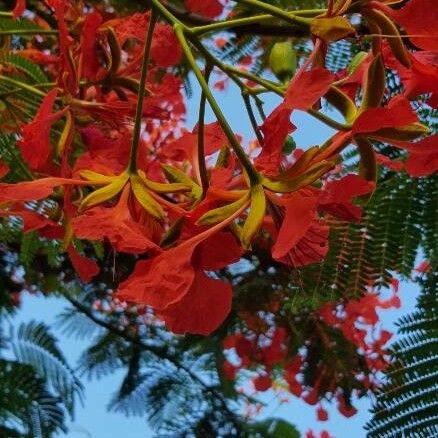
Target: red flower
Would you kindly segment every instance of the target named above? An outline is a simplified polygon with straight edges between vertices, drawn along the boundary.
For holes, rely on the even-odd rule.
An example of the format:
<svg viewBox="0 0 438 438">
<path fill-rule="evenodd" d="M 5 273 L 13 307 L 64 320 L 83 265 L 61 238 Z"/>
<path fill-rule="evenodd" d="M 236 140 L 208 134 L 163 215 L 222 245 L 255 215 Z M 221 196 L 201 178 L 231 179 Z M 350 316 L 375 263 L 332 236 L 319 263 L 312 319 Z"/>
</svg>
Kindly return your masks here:
<svg viewBox="0 0 438 438">
<path fill-rule="evenodd" d="M 286 256 L 293 247 L 305 236 L 316 216 L 317 198 L 304 196 L 299 191 L 284 198 L 285 210 L 285 216 L 277 237 L 276 241 L 272 249 L 272 255 L 274 259 L 281 259 Z"/>
<path fill-rule="evenodd" d="M 224 6 L 217 0 L 185 0 L 184 3 L 185 6 L 190 12 L 201 15 L 208 18 L 215 18 L 223 12 Z"/>
<path fill-rule="evenodd" d="M 167 327 L 173 332 L 177 334 L 183 334 L 187 333 L 198 334 L 207 336 L 217 328 L 224 320 L 231 310 L 232 290 L 230 284 L 223 281 L 210 278 L 204 273 L 196 270 L 193 282 L 185 295 L 178 301 L 169 305 L 163 310 L 157 313 L 165 322 Z"/>
<path fill-rule="evenodd" d="M 383 53 L 386 66 L 397 72 L 405 89 L 403 95 L 411 99 L 423 94 L 430 93 L 433 95 L 427 100 L 429 104 L 434 107 L 438 107 L 438 82 L 436 79 L 438 75 L 438 52 L 418 52 L 410 53 L 411 66 L 408 68 L 401 64 L 394 56 L 388 45 L 383 46 Z"/>
<path fill-rule="evenodd" d="M 290 119 L 292 111 L 282 104 L 275 109 L 264 122 L 261 128 L 261 130 L 264 136 L 264 142 L 262 150 L 260 154 L 255 161 L 257 168 L 267 174 L 278 174 L 279 167 L 281 160 L 284 142 L 288 134 L 294 131 L 297 128 L 291 123 Z"/>
<path fill-rule="evenodd" d="M 328 419 L 328 413 L 320 404 L 317 409 L 317 417 L 318 421 L 327 421 Z"/>
<path fill-rule="evenodd" d="M 67 107 L 55 113 L 51 113 L 56 97 L 57 93 L 56 89 L 52 89 L 45 97 L 33 121 L 23 126 L 22 133 L 22 138 L 19 140 L 18 145 L 25 160 L 31 169 L 43 171 L 49 166 L 49 160 L 52 154 L 52 149 L 50 139 L 50 132 L 53 124 L 57 121 L 68 111 Z"/>
<path fill-rule="evenodd" d="M 110 208 L 100 207 L 96 207 L 88 210 L 83 214 L 77 217 L 72 220 L 72 226 L 75 234 L 79 239 L 98 240 L 108 239 L 116 251 L 132 253 L 141 253 L 147 251 L 156 252 L 160 251 L 159 247 L 148 238 L 143 227 L 132 219 L 128 203 L 130 188 L 128 184 L 123 191 L 118 202 L 115 206 Z"/>
<path fill-rule="evenodd" d="M 358 175 L 350 174 L 338 180 L 329 181 L 325 186 L 318 201 L 319 208 L 339 218 L 349 221 L 360 221 L 362 211 L 360 207 L 352 204 L 352 198 L 369 193 L 374 189 L 375 185 L 374 183 L 365 180 Z"/>
<path fill-rule="evenodd" d="M 344 416 L 348 418 L 355 415 L 357 413 L 357 409 L 350 404 L 347 404 L 346 400 L 342 394 L 338 394 L 336 398 L 337 398 L 338 402 L 338 409 L 340 413 Z"/>
<path fill-rule="evenodd" d="M 429 261 L 425 260 L 421 262 L 415 267 L 415 271 L 419 273 L 425 273 L 430 271 L 431 267 L 431 265 Z"/>
<path fill-rule="evenodd" d="M 0 216 L 15 216 L 20 217 L 23 221 L 23 232 L 25 233 L 38 230 L 43 232 L 48 230 L 52 231 L 56 229 L 60 230 L 63 228 L 53 221 L 33 211 L 28 210 L 23 208 L 15 208 L 11 210 L 0 211 Z"/>
<path fill-rule="evenodd" d="M 394 171 L 400 171 L 403 169 L 404 165 L 401 161 L 396 160 L 392 160 L 386 156 L 378 153 L 375 153 L 376 162 Z"/>
<path fill-rule="evenodd" d="M 425 50 L 438 50 L 438 34 L 437 30 L 438 14 L 437 4 L 435 0 L 411 0 L 403 6 L 400 10 L 394 10 L 390 8 L 385 9 L 404 29 L 408 35 L 413 35 L 409 38 L 416 46 Z"/>
<path fill-rule="evenodd" d="M 71 54 L 70 50 L 73 41 L 69 34 L 69 32 L 65 20 L 67 5 L 67 0 L 50 0 L 50 5 L 54 10 L 56 19 L 58 23 L 59 38 L 60 68 L 58 76 L 58 85 L 72 95 L 76 95 L 78 91 L 78 77 L 76 67 L 72 61 L 70 54 Z"/>
<path fill-rule="evenodd" d="M 257 377 L 253 379 L 253 383 L 254 387 L 257 391 L 263 392 L 269 390 L 272 386 L 272 378 L 268 375 L 258 375 Z"/>
<path fill-rule="evenodd" d="M 172 330 L 178 333 L 188 332 L 206 335 L 216 329 L 229 313 L 231 304 L 232 292 L 231 287 L 226 283 L 209 277 L 202 271 L 217 269 L 239 260 L 241 255 L 241 249 L 233 238 L 229 239 L 224 232 L 214 234 L 214 226 L 204 236 L 198 235 L 195 240 L 187 241 L 180 245 L 162 253 L 152 259 L 139 261 L 130 277 L 120 285 L 119 289 L 115 296 L 119 299 L 152 306 L 166 322 Z M 210 242 L 217 240 L 230 243 L 222 246 L 220 253 L 216 255 L 212 254 L 208 260 L 204 260 L 196 254 L 208 247 Z"/>
<path fill-rule="evenodd" d="M 179 161 L 186 159 L 193 161 L 197 149 L 198 139 L 198 126 L 196 125 L 191 133 L 190 132 L 186 132 L 178 139 L 166 144 L 163 153 L 166 157 Z M 218 122 L 213 122 L 204 126 L 204 143 L 205 155 L 209 155 L 215 153 L 228 143 L 227 138 Z"/>
<path fill-rule="evenodd" d="M 99 57 L 97 51 L 97 45 L 96 41 L 97 35 L 97 31 L 103 20 L 101 14 L 97 10 L 86 16 L 85 19 L 82 32 L 81 44 L 82 56 L 82 60 L 83 76 L 91 80 L 97 80 L 97 75 L 100 69 Z"/>
<path fill-rule="evenodd" d="M 99 268 L 96 262 L 86 257 L 79 254 L 72 244 L 67 248 L 67 252 L 69 256 L 73 266 L 79 275 L 80 279 L 85 283 L 90 281 L 93 277 L 99 273 Z"/>
<path fill-rule="evenodd" d="M 10 169 L 9 168 L 4 162 L 0 160 L 0 179 L 7 175 L 8 174 Z"/>
<path fill-rule="evenodd" d="M 228 380 L 234 380 L 236 376 L 238 370 L 239 369 L 230 363 L 231 362 L 225 361 L 223 364 L 222 370 L 224 377 Z"/>
<path fill-rule="evenodd" d="M 408 100 L 402 96 L 395 96 L 386 107 L 372 108 L 365 110 L 355 121 L 353 125 L 352 131 L 354 134 L 363 133 L 372 133 L 384 128 L 398 127 L 418 122 L 418 117 L 412 109 Z"/>
<path fill-rule="evenodd" d="M 13 184 L 0 183 L 0 203 L 10 201 L 15 202 L 35 200 L 38 200 L 46 198 L 50 195 L 55 187 L 63 185 L 89 185 L 90 182 L 63 178 L 48 177 L 32 181 L 26 181 Z"/>
<path fill-rule="evenodd" d="M 182 55 L 182 50 L 171 26 L 166 23 L 159 22 L 155 25 L 151 51 L 151 59 L 160 67 L 170 67 L 179 63 Z M 142 14 L 138 13 L 131 16 L 109 21 L 105 24 L 113 26 L 119 40 L 119 43 L 122 47 L 128 39 L 136 39 L 144 43 L 147 29 L 150 22 L 150 11 Z M 137 55 L 137 61 L 141 61 L 142 51 Z"/>
<path fill-rule="evenodd" d="M 414 177 L 425 176 L 433 174 L 434 172 L 438 170 L 438 135 L 436 134 L 414 143 L 402 141 L 396 141 L 392 140 L 390 143 L 395 146 L 407 150 L 409 153 L 409 157 L 405 164 L 405 168 L 408 174 Z"/>
<path fill-rule="evenodd" d="M 13 18 L 16 19 L 23 15 L 24 11 L 25 13 L 26 5 L 26 0 L 17 0 L 14 8 L 12 12 L 13 14 Z"/>
<path fill-rule="evenodd" d="M 295 126 L 289 121 L 293 110 L 297 109 L 305 111 L 315 104 L 328 90 L 335 77 L 325 69 L 321 68 L 316 68 L 311 70 L 297 73 L 289 85 L 284 100 L 271 114 L 262 125 L 261 129 L 265 136 L 262 151 L 255 161 L 256 167 L 267 174 L 278 174 L 282 153 L 283 145 L 286 138 L 287 134 L 295 130 Z"/>
</svg>

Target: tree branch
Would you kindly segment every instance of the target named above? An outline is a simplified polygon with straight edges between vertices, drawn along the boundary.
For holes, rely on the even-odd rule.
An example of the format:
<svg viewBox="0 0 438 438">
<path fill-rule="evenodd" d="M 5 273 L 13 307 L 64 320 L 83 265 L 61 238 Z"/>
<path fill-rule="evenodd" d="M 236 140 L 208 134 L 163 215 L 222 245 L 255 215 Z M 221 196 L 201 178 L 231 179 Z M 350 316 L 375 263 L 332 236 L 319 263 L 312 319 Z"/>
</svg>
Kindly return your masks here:
<svg viewBox="0 0 438 438">
<path fill-rule="evenodd" d="M 148 351 L 161 359 L 166 360 L 180 370 L 186 373 L 190 379 L 198 384 L 218 402 L 237 430 L 240 430 L 240 425 L 237 416 L 228 406 L 226 398 L 213 387 L 206 383 L 189 368 L 180 363 L 176 357 L 169 352 L 168 348 L 155 345 L 151 345 L 142 341 L 137 335 L 132 334 L 109 323 L 96 316 L 88 307 L 77 300 L 65 294 L 63 295 L 71 305 L 97 325 L 105 329 L 127 341 L 134 344 L 144 351 Z"/>
</svg>

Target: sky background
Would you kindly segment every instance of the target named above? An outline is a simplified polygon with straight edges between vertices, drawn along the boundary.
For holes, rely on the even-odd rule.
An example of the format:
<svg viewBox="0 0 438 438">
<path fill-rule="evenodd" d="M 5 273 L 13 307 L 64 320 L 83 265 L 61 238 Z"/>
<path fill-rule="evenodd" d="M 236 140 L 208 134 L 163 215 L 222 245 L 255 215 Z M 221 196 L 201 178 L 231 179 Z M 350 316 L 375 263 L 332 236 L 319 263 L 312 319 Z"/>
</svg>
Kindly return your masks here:
<svg viewBox="0 0 438 438">
<path fill-rule="evenodd" d="M 85 389 L 85 406 L 78 406 L 76 418 L 70 427 L 67 438 L 149 438 L 153 436 L 144 418 L 128 417 L 113 412 L 107 413 L 106 407 L 113 393 L 119 386 L 123 373 L 117 372 L 98 381 L 88 381 L 83 378 Z M 316 421 L 315 408 L 291 396 L 291 403 L 280 405 L 272 392 L 267 392 L 263 399 L 268 405 L 262 415 L 272 417 L 281 417 L 293 423 L 303 433 L 311 428 L 315 431 L 328 430 L 334 438 L 359 438 L 367 436 L 363 427 L 369 419 L 370 400 L 362 400 L 355 403 L 360 413 L 350 419 L 346 419 L 338 413 L 336 407 L 325 406 L 329 413 L 329 421 L 322 423 Z M 61 348 L 69 362 L 74 366 L 80 354 L 88 345 L 90 341 L 80 341 L 65 337 L 55 324 L 56 317 L 67 304 L 61 299 L 24 294 L 21 308 L 14 320 L 14 325 L 34 319 L 52 326 L 60 341 Z M 216 94 L 221 106 L 235 132 L 243 135 L 245 141 L 254 138 L 240 98 L 240 91 L 231 86 L 224 92 Z M 295 112 L 292 119 L 298 130 L 293 134 L 298 147 L 304 148 L 321 143 L 334 131 L 301 112 Z M 402 283 L 399 292 L 403 307 L 398 310 L 386 310 L 380 313 L 384 328 L 395 330 L 394 323 L 401 315 L 411 312 L 415 305 L 415 299 L 418 294 L 418 287 L 408 283 Z M 189 102 L 187 126 L 191 129 L 197 121 L 197 114 L 200 91 L 195 88 L 193 96 Z M 266 112 L 269 113 L 278 102 L 275 98 L 265 96 Z M 215 121 L 211 111 L 207 111 L 207 122 Z"/>
</svg>

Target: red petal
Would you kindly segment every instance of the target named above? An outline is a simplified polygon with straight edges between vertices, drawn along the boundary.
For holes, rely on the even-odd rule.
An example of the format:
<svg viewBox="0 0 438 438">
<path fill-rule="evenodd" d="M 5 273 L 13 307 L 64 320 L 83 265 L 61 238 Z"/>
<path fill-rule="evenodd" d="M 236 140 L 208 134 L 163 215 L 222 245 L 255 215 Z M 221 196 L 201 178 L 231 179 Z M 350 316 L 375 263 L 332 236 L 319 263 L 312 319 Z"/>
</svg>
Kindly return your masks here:
<svg viewBox="0 0 438 438">
<path fill-rule="evenodd" d="M 232 292 L 232 288 L 228 283 L 210 278 L 202 272 L 197 271 L 191 289 L 181 300 L 174 304 L 169 306 L 159 314 L 164 320 L 169 329 L 176 334 L 192 333 L 193 334 L 208 335 L 218 328 L 225 319 L 231 310 Z"/>
<path fill-rule="evenodd" d="M 253 379 L 253 383 L 255 390 L 263 392 L 269 390 L 272 386 L 272 379 L 270 376 L 266 375 L 258 375 L 257 377 Z"/>
<path fill-rule="evenodd" d="M 431 265 L 429 261 L 425 260 L 421 262 L 420 263 L 419 265 L 415 267 L 415 271 L 419 273 L 425 273 L 430 271 L 431 267 Z"/>
<path fill-rule="evenodd" d="M 317 410 L 317 417 L 318 421 L 327 421 L 328 419 L 328 412 L 321 406 L 319 406 Z"/>
<path fill-rule="evenodd" d="M 361 216 L 361 209 L 357 206 L 352 204 L 352 199 L 358 196 L 366 194 L 370 192 L 374 189 L 375 184 L 362 178 L 357 175 L 350 174 L 338 180 L 328 182 L 324 188 L 319 199 L 319 206 L 325 211 L 335 216 L 348 221 L 360 220 Z"/>
<path fill-rule="evenodd" d="M 224 6 L 217 0 L 185 0 L 184 4 L 188 11 L 197 14 L 201 15 L 208 18 L 215 18 L 223 12 Z"/>
<path fill-rule="evenodd" d="M 414 35 L 409 38 L 416 46 L 425 50 L 438 50 L 438 34 L 437 30 L 438 16 L 438 10 L 436 0 L 412 0 L 407 3 L 399 10 L 390 10 L 392 15 L 404 29 L 408 35 Z"/>
<path fill-rule="evenodd" d="M 206 124 L 204 128 L 204 136 L 205 154 L 208 155 L 212 154 L 219 150 L 229 142 L 219 122 L 213 122 L 215 123 Z M 197 125 L 193 131 L 194 135 L 198 133 L 198 127 Z"/>
<path fill-rule="evenodd" d="M 147 251 L 159 252 L 160 248 L 146 236 L 145 231 L 141 225 L 133 220 L 130 213 L 128 203 L 129 189 L 129 185 L 125 188 L 117 205 L 111 208 L 98 207 L 87 210 L 84 214 L 73 219 L 72 226 L 76 236 L 81 239 L 98 240 L 108 239 L 116 251 L 131 253 L 141 253 Z"/>
<path fill-rule="evenodd" d="M 193 259 L 193 264 L 196 269 L 211 271 L 221 269 L 231 264 L 239 261 L 243 252 L 234 235 L 228 232 L 218 232 L 199 244 L 195 252 Z"/>
<path fill-rule="evenodd" d="M 408 98 L 412 99 L 420 95 L 428 93 L 432 93 L 432 97 L 428 99 L 428 103 L 435 107 L 435 100 L 438 95 L 438 83 L 437 79 L 438 73 L 438 52 L 417 52 L 410 54 L 411 63 L 411 67 L 407 68 L 397 61 L 388 45 L 383 46 L 383 52 L 386 66 L 398 72 L 401 81 L 404 86 L 405 90 L 403 94 Z"/>
<path fill-rule="evenodd" d="M 409 175 L 416 177 L 431 175 L 438 170 L 438 134 L 436 134 L 414 143 L 399 141 L 391 141 L 392 145 L 405 149 L 409 152 L 409 157 L 405 164 L 405 168 Z"/>
<path fill-rule="evenodd" d="M 179 301 L 188 293 L 195 279 L 195 272 L 192 266 L 192 257 L 195 246 L 181 245 L 162 253 L 154 258 L 137 262 L 135 269 L 128 279 L 121 283 L 115 297 L 130 302 L 149 305 L 159 311 L 163 310 L 170 305 Z"/>
<path fill-rule="evenodd" d="M 26 7 L 26 1 L 24 0 L 17 0 L 14 8 L 12 12 L 13 14 L 13 18 L 16 19 L 19 17 L 21 17 L 25 11 Z"/>
<path fill-rule="evenodd" d="M 66 184 L 70 184 L 79 185 L 77 184 L 85 185 L 87 182 L 62 178 L 49 177 L 33 181 L 26 181 L 13 184 L 0 183 L 0 202 L 12 201 L 13 202 L 36 200 L 44 199 L 50 195 L 55 187 Z"/>
<path fill-rule="evenodd" d="M 383 128 L 400 127 L 411 123 L 418 122 L 418 117 L 412 109 L 408 100 L 402 96 L 395 96 L 389 103 L 387 107 L 381 108 L 372 108 L 364 111 L 354 122 L 352 130 L 354 134 L 363 133 L 370 133 Z"/>
<path fill-rule="evenodd" d="M 0 179 L 7 175 L 10 169 L 9 168 L 4 162 L 0 160 Z"/>
<path fill-rule="evenodd" d="M 85 19 L 82 32 L 82 41 L 81 41 L 83 73 L 85 77 L 91 80 L 97 79 L 97 74 L 100 68 L 99 57 L 97 51 L 97 42 L 96 44 L 97 31 L 103 20 L 101 15 L 99 12 L 95 11 L 86 16 Z"/>
<path fill-rule="evenodd" d="M 290 121 L 292 110 L 287 108 L 283 103 L 275 109 L 264 122 L 260 129 L 263 133 L 264 137 L 264 143 L 262 151 L 255 161 L 257 169 L 267 174 L 275 175 L 279 173 L 279 168 L 282 157 L 282 152 L 284 143 L 288 134 L 294 131 L 296 128 Z"/>
<path fill-rule="evenodd" d="M 393 160 L 386 156 L 378 153 L 375 153 L 376 162 L 392 170 L 397 171 L 401 171 L 403 168 L 403 163 L 397 160 Z"/>
<path fill-rule="evenodd" d="M 286 213 L 275 243 L 272 249 L 272 255 L 274 259 L 280 259 L 286 256 L 289 252 L 307 232 L 315 218 L 316 208 L 317 202 L 315 197 L 306 197 L 297 192 L 287 198 Z"/>
<path fill-rule="evenodd" d="M 33 121 L 23 126 L 22 133 L 22 138 L 17 142 L 24 159 L 31 168 L 35 170 L 43 170 L 50 165 L 50 158 L 52 154 L 52 148 L 50 138 L 50 133 L 52 125 L 64 115 L 67 109 L 53 113 L 51 112 L 57 95 L 57 89 L 52 89 L 43 100 L 38 112 Z"/>
<path fill-rule="evenodd" d="M 306 111 L 316 103 L 328 90 L 330 86 L 335 79 L 335 75 L 334 75 L 323 68 L 316 68 L 311 70 L 300 73 L 296 75 L 289 85 L 287 90 L 284 103 L 287 108 L 292 109 L 296 109 Z"/>
<path fill-rule="evenodd" d="M 315 220 L 306 233 L 299 241 L 289 252 L 286 256 L 278 260 L 281 262 L 294 267 L 305 266 L 309 264 L 321 262 L 327 254 L 329 248 L 328 243 L 329 227 Z"/>
<path fill-rule="evenodd" d="M 181 61 L 182 53 L 181 47 L 171 26 L 165 23 L 157 23 L 155 26 L 152 46 L 151 51 L 151 57 L 159 67 L 167 68 L 165 67 L 171 67 L 177 64 Z"/>
<path fill-rule="evenodd" d="M 89 282 L 93 277 L 99 273 L 99 267 L 95 261 L 81 255 L 77 251 L 71 244 L 67 250 L 72 263 L 75 269 L 78 273 L 80 278 L 83 282 Z"/>
</svg>

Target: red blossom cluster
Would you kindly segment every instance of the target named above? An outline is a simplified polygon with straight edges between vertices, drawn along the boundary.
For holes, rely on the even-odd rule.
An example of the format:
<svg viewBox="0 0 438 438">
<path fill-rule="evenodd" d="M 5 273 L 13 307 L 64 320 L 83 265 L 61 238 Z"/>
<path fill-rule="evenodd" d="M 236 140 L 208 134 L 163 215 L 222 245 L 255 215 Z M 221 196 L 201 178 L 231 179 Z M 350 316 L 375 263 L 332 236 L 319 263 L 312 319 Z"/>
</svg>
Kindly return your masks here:
<svg viewBox="0 0 438 438">
<path fill-rule="evenodd" d="M 28 169 L 29 180 L 0 183 L 0 216 L 20 216 L 24 222 L 24 232 L 37 231 L 41 237 L 59 240 L 83 282 L 99 276 L 98 262 L 80 250 L 79 240 L 107 242 L 114 251 L 137 256 L 136 268 L 119 285 L 113 297 L 152 308 L 173 332 L 208 335 L 220 326 L 230 312 L 233 294 L 231 285 L 213 275 L 259 246 L 268 250 L 273 260 L 293 269 L 323 261 L 327 254 L 331 220 L 360 221 L 362 201 L 375 190 L 376 162 L 398 171 L 405 169 L 411 176 L 427 176 L 437 169 L 436 135 L 429 136 L 409 101 L 424 94 L 424 102 L 435 108 L 437 101 L 437 41 L 433 24 L 436 7 L 431 0 L 411 0 L 399 10 L 392 9 L 387 1 L 331 1 L 324 13 L 300 20 L 310 27 L 312 51 L 287 85 L 252 77 L 246 70 L 216 65 L 250 93 L 262 86 L 282 96 L 282 101 L 257 130 L 260 152 L 255 159 L 242 146 L 240 137 L 233 132 L 208 89 L 208 73 L 201 70 L 193 55 L 192 46 L 209 59 L 195 31 L 173 17 L 165 2 L 153 1 L 152 10 L 120 18 L 102 7 L 85 8 L 82 2 L 50 0 L 45 4 L 57 23 L 57 42 L 48 50 L 52 37 L 40 35 L 26 48 L 14 53 L 42 65 L 55 82 L 44 92 L 37 87 L 26 86 L 42 100 L 34 119 L 17 128 L 7 124 L 2 128 L 19 135 L 18 147 Z M 364 350 L 370 369 L 381 369 L 384 365 L 380 358 L 389 335 L 385 332 L 371 344 L 365 340 L 365 330 L 356 327 L 358 317 L 371 326 L 377 322 L 375 307 L 397 306 L 397 297 L 385 302 L 370 293 L 356 302 L 346 303 L 340 316 L 337 308 L 328 306 L 319 312 L 327 324 L 340 329 L 346 338 Z M 226 342 L 235 348 L 243 367 L 255 360 L 266 368 L 253 382 L 258 391 L 271 387 L 271 367 L 286 360 L 284 377 L 293 393 L 300 394 L 303 389 L 295 378 L 301 372 L 294 359 L 285 357 L 284 341 L 290 335 L 279 328 L 273 332 L 269 346 L 258 347 L 258 341 L 236 336 Z M 330 44 L 357 32 L 349 20 L 351 13 L 359 13 L 375 34 L 371 50 L 353 65 L 337 73 L 328 72 L 324 62 Z M 287 155 L 283 148 L 288 135 L 296 129 L 290 120 L 293 111 L 306 111 L 338 130 L 324 145 Z M 203 118 L 191 131 L 183 128 L 185 108 L 182 92 L 182 77 L 175 73 L 185 58 L 189 62 L 218 121 L 205 124 Z M 224 4 L 217 0 L 200 2 L 185 0 L 189 12 L 211 19 L 224 13 Z M 343 149 L 354 144 L 360 152 L 361 161 L 358 174 L 339 172 Z M 372 141 L 382 141 L 407 152 L 407 161 L 393 161 L 374 152 Z M 404 91 L 387 99 L 385 71 L 391 69 L 399 75 Z M 319 110 L 323 98 L 340 111 L 346 123 L 333 122 Z M 29 201 L 43 203 L 48 198 L 57 204 L 49 211 L 31 208 Z M 416 50 L 408 51 L 398 27 L 406 33 Z M 13 14 L 16 18 L 25 12 L 25 3 L 19 0 Z M 0 161 L 0 177 L 8 181 L 9 168 Z M 225 373 L 231 378 L 237 369 L 226 362 Z M 304 400 L 318 402 L 312 388 Z M 55 127 L 62 132 L 54 136 Z"/>
</svg>

